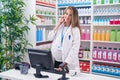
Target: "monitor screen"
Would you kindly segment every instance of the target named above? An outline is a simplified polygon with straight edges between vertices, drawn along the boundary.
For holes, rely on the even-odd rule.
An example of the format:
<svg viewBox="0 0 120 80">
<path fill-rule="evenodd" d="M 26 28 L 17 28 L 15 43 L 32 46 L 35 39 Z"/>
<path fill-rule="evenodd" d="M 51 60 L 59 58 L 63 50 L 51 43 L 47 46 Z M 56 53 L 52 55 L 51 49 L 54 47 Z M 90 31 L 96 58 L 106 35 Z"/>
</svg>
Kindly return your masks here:
<svg viewBox="0 0 120 80">
<path fill-rule="evenodd" d="M 41 67 L 41 69 L 53 69 L 54 68 L 53 63 L 51 52 L 52 51 L 47 50 L 49 51 L 45 50 L 35 49 L 28 49 L 28 52 L 30 61 L 31 67 L 36 68 L 36 64 L 39 64 Z"/>
<path fill-rule="evenodd" d="M 36 73 L 34 75 L 35 77 L 40 78 L 47 78 L 50 76 L 46 75 L 42 75 L 41 72 L 42 68 L 44 70 L 53 70 L 54 68 L 52 57 L 51 51 L 36 49 L 28 49 L 28 52 L 31 66 L 32 67 L 36 69 Z M 62 71 L 61 74 L 63 74 L 64 78 L 65 76 L 65 72 L 63 73 Z"/>
</svg>

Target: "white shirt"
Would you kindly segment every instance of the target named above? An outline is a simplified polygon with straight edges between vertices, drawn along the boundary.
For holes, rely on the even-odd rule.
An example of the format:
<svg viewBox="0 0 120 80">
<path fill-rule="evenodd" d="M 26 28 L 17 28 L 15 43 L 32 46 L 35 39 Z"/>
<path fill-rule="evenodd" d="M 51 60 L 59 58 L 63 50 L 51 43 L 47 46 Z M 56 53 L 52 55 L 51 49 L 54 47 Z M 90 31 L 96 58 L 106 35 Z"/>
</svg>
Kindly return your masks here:
<svg viewBox="0 0 120 80">
<path fill-rule="evenodd" d="M 69 27 L 68 26 L 66 27 L 63 26 L 65 25 L 61 25 L 61 27 L 62 29 L 60 33 L 62 34 L 60 34 L 56 36 L 56 40 L 55 40 L 53 45 L 51 46 L 54 47 L 54 51 L 52 53 L 53 56 L 56 61 L 58 61 L 62 62 L 62 54 L 61 50 L 62 46 L 61 39 L 62 39 L 62 35 L 63 33 L 64 36 L 67 31 Z"/>
</svg>

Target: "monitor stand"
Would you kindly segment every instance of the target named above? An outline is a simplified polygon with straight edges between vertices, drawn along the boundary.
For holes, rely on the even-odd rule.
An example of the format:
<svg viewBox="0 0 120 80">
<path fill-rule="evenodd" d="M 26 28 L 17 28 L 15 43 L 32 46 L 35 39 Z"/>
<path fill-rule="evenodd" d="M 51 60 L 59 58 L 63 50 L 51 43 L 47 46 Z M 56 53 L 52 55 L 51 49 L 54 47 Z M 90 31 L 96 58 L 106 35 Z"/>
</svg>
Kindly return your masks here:
<svg viewBox="0 0 120 80">
<path fill-rule="evenodd" d="M 36 64 L 36 73 L 33 75 L 37 78 L 48 78 L 50 76 L 46 75 L 42 75 L 41 72 L 41 68 L 40 64 Z"/>
</svg>

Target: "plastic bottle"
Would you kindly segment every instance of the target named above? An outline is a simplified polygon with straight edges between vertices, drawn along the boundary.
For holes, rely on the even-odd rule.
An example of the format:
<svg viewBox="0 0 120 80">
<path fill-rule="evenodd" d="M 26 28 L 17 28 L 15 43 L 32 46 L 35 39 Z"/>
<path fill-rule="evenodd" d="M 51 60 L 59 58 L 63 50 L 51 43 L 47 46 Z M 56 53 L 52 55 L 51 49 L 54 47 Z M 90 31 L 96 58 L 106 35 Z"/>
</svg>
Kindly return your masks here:
<svg viewBox="0 0 120 80">
<path fill-rule="evenodd" d="M 83 58 L 83 49 L 81 44 L 79 51 L 79 58 Z"/>
<path fill-rule="evenodd" d="M 119 3 L 119 0 L 113 0 L 113 2 L 114 4 Z"/>
<path fill-rule="evenodd" d="M 105 41 L 110 41 L 110 34 L 108 29 L 105 34 Z"/>
<path fill-rule="evenodd" d="M 102 58 L 103 60 L 107 60 L 107 48 L 105 47 L 103 47 Z"/>
<path fill-rule="evenodd" d="M 88 47 L 87 52 L 87 59 L 90 59 L 90 49 Z"/>
<path fill-rule="evenodd" d="M 118 30 L 117 33 L 117 41 L 120 42 L 120 30 Z"/>
<path fill-rule="evenodd" d="M 84 51 L 84 55 L 83 55 L 86 60 L 87 58 L 87 48 L 85 48 Z"/>
<path fill-rule="evenodd" d="M 120 49 L 119 47 L 118 54 L 118 61 L 120 64 Z"/>
<path fill-rule="evenodd" d="M 105 41 L 105 31 L 103 29 L 101 35 L 101 40 L 104 41 Z"/>
<path fill-rule="evenodd" d="M 99 4 L 101 4 L 101 0 L 97 0 L 97 4 L 101 5 Z"/>
<path fill-rule="evenodd" d="M 99 47 L 98 52 L 97 54 L 99 55 L 97 57 L 99 61 L 100 60 L 102 59 L 102 47 Z"/>
<path fill-rule="evenodd" d="M 97 59 L 97 46 L 94 46 L 93 50 L 93 54 L 92 55 L 93 59 Z"/>
<path fill-rule="evenodd" d="M 110 0 L 110 4 L 113 4 L 113 1 L 116 1 L 114 0 Z"/>
<path fill-rule="evenodd" d="M 104 0 L 101 0 L 101 4 L 104 4 Z"/>
<path fill-rule="evenodd" d="M 39 30 L 37 28 L 36 33 L 36 40 L 38 43 L 39 39 Z"/>
<path fill-rule="evenodd" d="M 113 61 L 115 62 L 119 61 L 117 60 L 118 56 L 117 48 L 114 48 L 112 58 L 113 56 Z"/>
<path fill-rule="evenodd" d="M 114 24 L 114 19 L 112 18 L 110 18 L 110 24 Z"/>
<path fill-rule="evenodd" d="M 94 6 L 96 4 L 96 0 L 94 0 L 93 2 Z"/>
<path fill-rule="evenodd" d="M 80 24 L 83 24 L 83 18 L 81 16 L 80 20 Z"/>
<path fill-rule="evenodd" d="M 91 17 L 88 17 L 88 24 L 91 24 Z"/>
<path fill-rule="evenodd" d="M 112 48 L 108 48 L 107 59 L 108 61 L 112 61 Z"/>
<path fill-rule="evenodd" d="M 116 30 L 111 30 L 110 35 L 110 41 L 115 41 L 116 36 L 115 31 Z"/>
<path fill-rule="evenodd" d="M 97 35 L 97 40 L 101 41 L 99 40 L 101 40 L 100 36 L 101 38 L 101 34 L 100 30 L 98 30 Z"/>
<path fill-rule="evenodd" d="M 90 30 L 88 28 L 86 32 L 86 38 L 85 36 L 86 40 L 90 40 Z"/>
<path fill-rule="evenodd" d="M 105 4 L 110 4 L 109 0 L 105 0 Z"/>
<path fill-rule="evenodd" d="M 93 35 L 93 40 L 97 40 L 97 31 L 95 29 Z"/>
<path fill-rule="evenodd" d="M 86 32 L 85 34 L 85 29 L 82 29 L 82 34 L 81 39 L 84 40 L 85 40 Z"/>
</svg>

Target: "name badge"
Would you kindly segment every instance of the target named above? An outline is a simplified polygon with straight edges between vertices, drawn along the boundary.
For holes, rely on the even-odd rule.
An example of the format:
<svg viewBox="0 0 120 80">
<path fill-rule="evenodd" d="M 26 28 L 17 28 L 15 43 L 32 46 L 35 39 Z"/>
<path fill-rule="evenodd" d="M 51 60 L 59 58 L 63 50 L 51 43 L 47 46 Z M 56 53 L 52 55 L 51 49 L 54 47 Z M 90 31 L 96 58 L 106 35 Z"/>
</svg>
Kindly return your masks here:
<svg viewBox="0 0 120 80">
<path fill-rule="evenodd" d="M 61 51 L 62 49 L 62 47 L 60 46 L 58 46 L 58 50 Z"/>
</svg>

